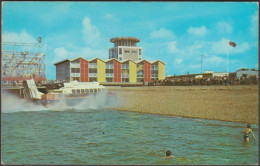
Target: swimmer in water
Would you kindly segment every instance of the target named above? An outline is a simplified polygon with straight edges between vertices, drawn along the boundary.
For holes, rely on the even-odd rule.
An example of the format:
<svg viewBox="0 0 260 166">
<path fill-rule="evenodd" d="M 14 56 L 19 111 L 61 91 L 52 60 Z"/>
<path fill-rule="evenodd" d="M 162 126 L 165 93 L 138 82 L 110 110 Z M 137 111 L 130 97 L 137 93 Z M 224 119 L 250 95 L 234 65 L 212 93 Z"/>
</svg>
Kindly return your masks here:
<svg viewBox="0 0 260 166">
<path fill-rule="evenodd" d="M 250 132 L 255 140 L 256 140 L 255 136 L 251 128 L 251 125 L 249 124 L 247 124 L 247 128 L 243 130 L 242 129 L 242 133 L 244 133 L 244 141 L 249 142 L 249 134 Z"/>
<path fill-rule="evenodd" d="M 173 156 L 170 150 L 167 150 L 166 153 L 166 159 L 169 159 L 173 157 Z"/>
</svg>

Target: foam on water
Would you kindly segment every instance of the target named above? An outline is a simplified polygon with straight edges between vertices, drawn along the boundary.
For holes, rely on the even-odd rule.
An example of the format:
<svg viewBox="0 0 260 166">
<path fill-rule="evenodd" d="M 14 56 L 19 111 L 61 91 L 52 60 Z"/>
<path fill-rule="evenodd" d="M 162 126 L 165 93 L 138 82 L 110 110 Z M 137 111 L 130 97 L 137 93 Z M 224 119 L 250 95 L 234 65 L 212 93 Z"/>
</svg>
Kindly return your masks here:
<svg viewBox="0 0 260 166">
<path fill-rule="evenodd" d="M 25 99 L 22 99 L 12 94 L 8 93 L 4 93 L 2 94 L 1 105 L 1 111 L 4 113 L 22 112 L 25 111 L 38 111 L 47 110 L 47 108 L 46 108 L 41 105 L 37 105 Z"/>
<path fill-rule="evenodd" d="M 105 92 L 99 93 L 95 95 L 91 95 L 85 98 L 82 98 L 82 101 L 78 102 L 78 101 L 73 102 L 73 100 L 72 99 L 72 103 L 68 104 L 65 99 L 62 95 L 59 100 L 53 104 L 48 105 L 47 108 L 40 104 L 36 104 L 25 99 L 20 98 L 14 95 L 8 93 L 4 93 L 2 96 L 2 112 L 5 113 L 21 112 L 26 111 L 41 111 L 45 110 L 54 111 L 62 111 L 70 109 L 78 110 L 95 109 L 106 108 L 110 108 L 115 106 L 119 104 L 119 100 L 115 97 L 117 96 L 109 96 L 106 90 Z"/>
</svg>

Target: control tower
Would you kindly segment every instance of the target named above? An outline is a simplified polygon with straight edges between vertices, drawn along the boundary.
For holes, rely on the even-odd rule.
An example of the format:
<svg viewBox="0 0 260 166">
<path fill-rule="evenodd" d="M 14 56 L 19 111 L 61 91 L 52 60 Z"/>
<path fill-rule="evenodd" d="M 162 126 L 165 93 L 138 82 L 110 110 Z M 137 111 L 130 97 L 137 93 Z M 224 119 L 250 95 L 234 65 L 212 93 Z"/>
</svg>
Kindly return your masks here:
<svg viewBox="0 0 260 166">
<path fill-rule="evenodd" d="M 123 61 L 129 59 L 135 61 L 143 60 L 142 59 L 142 47 L 138 47 L 137 48 L 136 43 L 140 42 L 140 39 L 132 37 L 118 37 L 110 39 L 110 42 L 114 43 L 114 47 L 109 49 L 109 59 L 110 59 L 114 58 L 120 61 Z"/>
</svg>

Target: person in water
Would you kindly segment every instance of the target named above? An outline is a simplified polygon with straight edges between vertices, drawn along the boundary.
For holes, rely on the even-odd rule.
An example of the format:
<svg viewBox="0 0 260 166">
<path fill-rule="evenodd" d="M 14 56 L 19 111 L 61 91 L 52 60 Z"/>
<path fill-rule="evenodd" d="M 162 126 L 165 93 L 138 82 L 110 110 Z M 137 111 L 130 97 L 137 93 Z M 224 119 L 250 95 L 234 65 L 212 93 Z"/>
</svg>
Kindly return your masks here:
<svg viewBox="0 0 260 166">
<path fill-rule="evenodd" d="M 249 124 L 247 124 L 247 128 L 243 130 L 242 129 L 242 133 L 244 133 L 244 141 L 249 142 L 249 134 L 250 132 L 255 140 L 256 140 L 255 136 L 251 128 L 251 125 Z"/>
<path fill-rule="evenodd" d="M 169 159 L 173 157 L 171 152 L 172 151 L 168 150 L 166 152 L 166 159 Z"/>
</svg>

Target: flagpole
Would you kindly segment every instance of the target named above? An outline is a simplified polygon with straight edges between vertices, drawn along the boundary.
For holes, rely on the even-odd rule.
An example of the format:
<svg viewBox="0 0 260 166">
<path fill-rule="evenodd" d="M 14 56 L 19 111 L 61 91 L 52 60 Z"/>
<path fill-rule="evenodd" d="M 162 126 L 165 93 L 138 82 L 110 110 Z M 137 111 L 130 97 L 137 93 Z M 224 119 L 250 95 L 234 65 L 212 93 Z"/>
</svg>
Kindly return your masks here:
<svg viewBox="0 0 260 166">
<path fill-rule="evenodd" d="M 227 50 L 227 75 L 229 72 L 228 67 L 228 63 L 229 51 L 229 43 L 230 41 L 228 39 Z"/>
</svg>

